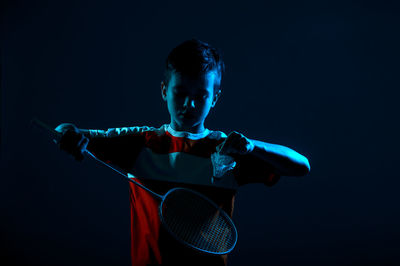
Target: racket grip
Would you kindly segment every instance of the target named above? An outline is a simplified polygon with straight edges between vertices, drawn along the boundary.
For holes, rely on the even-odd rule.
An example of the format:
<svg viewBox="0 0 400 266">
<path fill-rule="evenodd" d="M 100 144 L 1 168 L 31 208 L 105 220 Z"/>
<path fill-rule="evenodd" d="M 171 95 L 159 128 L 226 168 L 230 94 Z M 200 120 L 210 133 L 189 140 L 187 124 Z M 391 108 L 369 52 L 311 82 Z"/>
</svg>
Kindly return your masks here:
<svg viewBox="0 0 400 266">
<path fill-rule="evenodd" d="M 52 137 L 54 142 L 57 144 L 58 144 L 63 134 L 57 131 L 49 125 L 40 120 L 35 117 L 31 121 L 31 125 L 35 126 L 47 132 Z"/>
</svg>

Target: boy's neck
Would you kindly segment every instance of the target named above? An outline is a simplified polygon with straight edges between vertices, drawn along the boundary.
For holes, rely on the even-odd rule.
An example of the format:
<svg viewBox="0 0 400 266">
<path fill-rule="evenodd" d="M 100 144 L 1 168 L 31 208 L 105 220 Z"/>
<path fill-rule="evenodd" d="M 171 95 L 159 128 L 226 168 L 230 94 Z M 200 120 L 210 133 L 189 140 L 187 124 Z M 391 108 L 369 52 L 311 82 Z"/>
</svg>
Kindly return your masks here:
<svg viewBox="0 0 400 266">
<path fill-rule="evenodd" d="M 201 133 L 205 131 L 204 123 L 199 123 L 201 124 L 188 128 L 187 128 L 180 126 L 177 124 L 173 122 L 171 122 L 170 125 L 173 130 L 178 131 L 182 131 L 197 134 L 197 133 Z"/>
</svg>

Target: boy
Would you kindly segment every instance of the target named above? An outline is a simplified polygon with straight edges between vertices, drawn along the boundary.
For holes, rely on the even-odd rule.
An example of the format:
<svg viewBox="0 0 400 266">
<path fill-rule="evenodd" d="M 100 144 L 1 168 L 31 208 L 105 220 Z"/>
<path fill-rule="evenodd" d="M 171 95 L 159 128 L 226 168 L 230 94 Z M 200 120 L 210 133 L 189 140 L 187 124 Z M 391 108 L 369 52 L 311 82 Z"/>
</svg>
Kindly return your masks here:
<svg viewBox="0 0 400 266">
<path fill-rule="evenodd" d="M 223 132 L 210 130 L 204 127 L 204 122 L 211 108 L 213 108 L 221 95 L 221 84 L 224 66 L 220 53 L 208 44 L 198 40 L 193 39 L 184 42 L 172 50 L 167 59 L 164 80 L 161 84 L 162 99 L 166 101 L 171 120 L 170 123 L 157 128 L 144 126 L 140 127 L 112 128 L 107 130 L 89 130 L 79 129 L 71 124 L 61 124 L 55 129 L 63 134 L 60 144 L 60 148 L 70 153 L 78 160 L 83 160 L 83 151 L 87 149 L 101 159 L 139 177 L 139 181 L 157 193 L 162 194 L 174 187 L 187 187 L 198 191 L 211 199 L 232 216 L 234 198 L 238 186 L 253 182 L 260 182 L 270 186 L 276 183 L 281 175 L 301 176 L 309 173 L 310 167 L 307 159 L 293 150 L 286 147 L 250 139 L 235 131 L 226 136 Z M 208 265 L 227 265 L 227 256 L 205 255 L 184 246 L 171 237 L 161 225 L 158 215 L 158 200 L 142 189 L 129 182 L 130 188 L 131 224 L 131 249 L 132 265 Z"/>
</svg>

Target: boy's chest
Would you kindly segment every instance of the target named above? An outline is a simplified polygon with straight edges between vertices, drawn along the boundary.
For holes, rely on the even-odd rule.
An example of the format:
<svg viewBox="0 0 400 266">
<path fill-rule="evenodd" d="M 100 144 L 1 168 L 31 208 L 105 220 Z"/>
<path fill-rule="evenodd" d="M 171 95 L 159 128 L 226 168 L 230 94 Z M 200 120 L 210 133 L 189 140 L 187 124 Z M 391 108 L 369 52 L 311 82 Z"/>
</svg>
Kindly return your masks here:
<svg viewBox="0 0 400 266">
<path fill-rule="evenodd" d="M 236 182 L 232 173 L 227 173 L 222 177 L 216 180 L 213 176 L 213 164 L 210 151 L 203 151 L 209 154 L 206 155 L 202 154 L 190 153 L 182 151 L 177 151 L 161 153 L 153 151 L 151 148 L 145 147 L 139 154 L 134 165 L 133 169 L 131 169 L 132 173 L 139 178 L 181 183 L 201 185 L 209 185 L 227 188 L 236 188 L 237 186 Z"/>
</svg>

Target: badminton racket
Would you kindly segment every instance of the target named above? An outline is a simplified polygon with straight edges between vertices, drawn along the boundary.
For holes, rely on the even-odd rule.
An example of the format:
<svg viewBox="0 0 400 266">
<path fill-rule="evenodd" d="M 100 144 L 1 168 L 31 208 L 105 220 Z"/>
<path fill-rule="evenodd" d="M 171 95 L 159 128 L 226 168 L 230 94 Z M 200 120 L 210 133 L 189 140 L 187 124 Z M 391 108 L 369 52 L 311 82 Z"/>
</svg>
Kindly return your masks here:
<svg viewBox="0 0 400 266">
<path fill-rule="evenodd" d="M 156 198 L 161 201 L 159 205 L 159 216 L 163 225 L 170 234 L 177 240 L 183 244 L 196 250 L 204 253 L 218 255 L 226 254 L 232 251 L 236 244 L 237 240 L 237 231 L 235 226 L 229 215 L 210 199 L 198 192 L 190 189 L 178 187 L 170 190 L 163 195 L 156 193 L 135 180 L 135 176 L 120 169 L 117 169 L 101 160 L 94 155 L 90 151 L 86 150 L 84 152 L 92 158 L 117 172 L 131 182 L 148 192 Z M 31 123 L 45 130 L 51 134 L 56 144 L 60 141 L 62 134 L 38 119 L 34 118 Z"/>
</svg>

